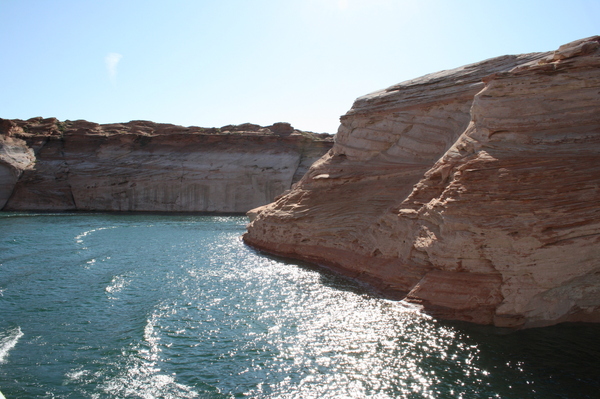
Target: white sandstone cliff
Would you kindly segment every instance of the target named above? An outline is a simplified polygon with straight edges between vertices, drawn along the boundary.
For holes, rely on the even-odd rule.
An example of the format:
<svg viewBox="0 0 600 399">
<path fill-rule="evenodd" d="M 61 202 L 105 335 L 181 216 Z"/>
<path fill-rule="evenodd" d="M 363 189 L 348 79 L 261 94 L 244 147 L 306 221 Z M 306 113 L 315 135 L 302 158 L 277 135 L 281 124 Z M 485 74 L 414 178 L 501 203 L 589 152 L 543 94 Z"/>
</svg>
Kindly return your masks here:
<svg viewBox="0 0 600 399">
<path fill-rule="evenodd" d="M 289 124 L 279 123 L 266 128 L 249 124 L 208 129 L 160 124 L 144 121 L 135 121 L 123 124 L 100 125 L 86 121 L 60 122 L 53 118 L 34 118 L 27 121 L 3 120 L 0 147 L 0 201 L 0 210 L 45 210 L 200 212 L 242 213 L 252 208 L 268 203 L 286 190 L 305 173 L 309 166 L 333 145 L 329 135 L 320 135 L 294 130 Z M 27 154 L 29 163 L 23 161 L 18 165 L 4 162 L 1 153 L 16 152 Z"/>
</svg>

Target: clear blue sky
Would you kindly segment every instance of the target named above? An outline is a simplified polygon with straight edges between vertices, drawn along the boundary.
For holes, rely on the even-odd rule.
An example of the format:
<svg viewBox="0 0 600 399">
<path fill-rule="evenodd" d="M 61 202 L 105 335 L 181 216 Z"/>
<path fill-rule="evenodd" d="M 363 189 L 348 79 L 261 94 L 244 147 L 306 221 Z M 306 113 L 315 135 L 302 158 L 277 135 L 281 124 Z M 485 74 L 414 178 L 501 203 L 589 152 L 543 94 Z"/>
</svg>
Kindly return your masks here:
<svg viewBox="0 0 600 399">
<path fill-rule="evenodd" d="M 26 119 L 37 116 L 108 123 L 142 119 L 159 122 L 208 127 L 249 122 L 265 125 L 284 120 L 301 129 L 333 133 L 337 131 L 339 116 L 345 113 L 357 97 L 424 74 L 463 65 L 499 55 L 554 50 L 561 44 L 600 33 L 600 0 L 539 1 L 517 0 L 216 0 L 0 0 L 0 117 Z"/>
</svg>

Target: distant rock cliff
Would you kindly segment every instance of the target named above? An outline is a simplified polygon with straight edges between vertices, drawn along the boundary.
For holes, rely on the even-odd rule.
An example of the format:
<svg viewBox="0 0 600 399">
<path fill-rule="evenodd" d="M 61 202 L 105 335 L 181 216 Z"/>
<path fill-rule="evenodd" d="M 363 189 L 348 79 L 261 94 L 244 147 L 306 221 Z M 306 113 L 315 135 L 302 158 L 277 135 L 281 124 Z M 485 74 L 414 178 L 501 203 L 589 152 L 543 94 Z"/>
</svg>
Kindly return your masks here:
<svg viewBox="0 0 600 399">
<path fill-rule="evenodd" d="M 563 45 L 557 52 L 500 57 L 411 80 L 357 99 L 350 111 L 342 117 L 334 148 L 314 165 L 300 183 L 291 191 L 273 203 L 249 212 L 253 220 L 243 238 L 248 244 L 269 252 L 315 262 L 371 284 L 386 295 L 423 304 L 426 310 L 438 316 L 500 326 L 527 327 L 547 325 L 565 321 L 600 321 L 600 36 Z"/>
<path fill-rule="evenodd" d="M 312 163 L 328 151 L 334 143 L 330 135 L 298 131 L 285 122 L 266 127 L 250 124 L 212 128 L 186 127 L 142 121 L 101 125 L 81 120 L 61 122 L 54 118 L 34 118 L 26 121 L 0 119 L 0 209 L 7 210 L 172 211 L 237 212 L 242 213 L 271 201 L 300 179 Z"/>
</svg>

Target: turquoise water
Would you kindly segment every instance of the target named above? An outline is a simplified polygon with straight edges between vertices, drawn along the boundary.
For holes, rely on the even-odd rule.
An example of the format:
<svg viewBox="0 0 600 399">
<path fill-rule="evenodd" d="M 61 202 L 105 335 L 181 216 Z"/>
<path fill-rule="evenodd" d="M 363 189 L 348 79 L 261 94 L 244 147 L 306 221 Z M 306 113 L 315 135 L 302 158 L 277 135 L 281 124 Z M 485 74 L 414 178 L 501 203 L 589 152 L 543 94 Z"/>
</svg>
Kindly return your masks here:
<svg viewBox="0 0 600 399">
<path fill-rule="evenodd" d="M 600 389 L 600 327 L 592 325 L 568 325 L 514 332 L 435 320 L 402 303 L 381 299 L 357 285 L 328 273 L 259 254 L 240 241 L 247 218 L 180 215 L 42 214 L 0 213 L 0 389 L 8 399 L 39 398 L 514 398 L 596 398 Z"/>
</svg>

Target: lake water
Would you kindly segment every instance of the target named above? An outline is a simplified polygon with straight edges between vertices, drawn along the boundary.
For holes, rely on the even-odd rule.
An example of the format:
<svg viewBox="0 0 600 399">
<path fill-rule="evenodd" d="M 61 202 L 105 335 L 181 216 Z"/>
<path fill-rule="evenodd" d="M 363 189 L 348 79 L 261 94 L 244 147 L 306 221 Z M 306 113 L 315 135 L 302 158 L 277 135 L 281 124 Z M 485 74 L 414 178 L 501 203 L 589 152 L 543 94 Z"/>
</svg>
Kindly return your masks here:
<svg viewBox="0 0 600 399">
<path fill-rule="evenodd" d="M 503 398 L 597 398 L 600 391 L 600 327 L 572 324 L 514 332 L 432 319 L 412 306 L 379 298 L 357 284 L 304 265 L 258 254 L 240 242 L 247 218 L 185 215 L 44 214 L 0 213 L 0 390 L 8 399 L 41 398 Z"/>
</svg>

